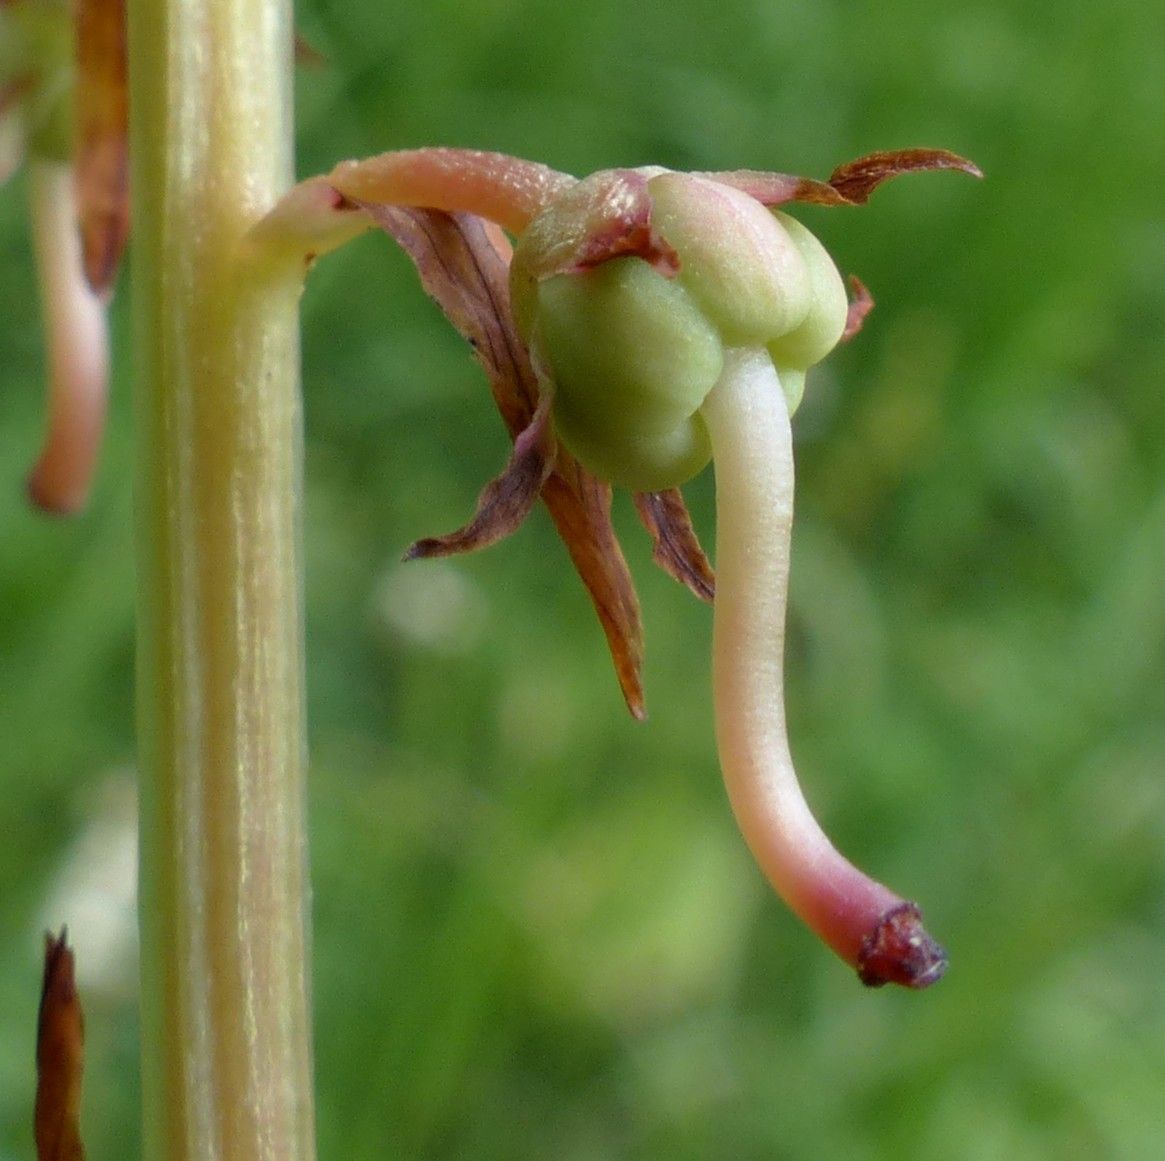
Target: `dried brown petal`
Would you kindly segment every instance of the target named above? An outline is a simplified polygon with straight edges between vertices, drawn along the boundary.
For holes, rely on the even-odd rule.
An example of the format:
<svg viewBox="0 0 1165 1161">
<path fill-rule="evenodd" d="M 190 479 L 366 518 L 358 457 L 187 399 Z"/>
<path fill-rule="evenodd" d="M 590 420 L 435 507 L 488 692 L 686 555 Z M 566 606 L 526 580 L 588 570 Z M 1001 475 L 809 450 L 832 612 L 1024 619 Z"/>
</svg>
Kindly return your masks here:
<svg viewBox="0 0 1165 1161">
<path fill-rule="evenodd" d="M 75 163 L 77 204 L 82 238 L 84 268 L 90 285 L 98 292 L 112 288 L 129 229 L 128 181 L 128 102 L 124 0 L 76 0 L 76 25 L 77 65 L 75 95 L 77 138 Z"/>
<path fill-rule="evenodd" d="M 910 149 L 897 151 L 875 152 L 838 167 L 830 177 L 829 183 L 849 204 L 864 204 L 876 188 L 884 182 L 907 173 L 932 170 L 957 170 L 978 178 L 983 176 L 981 170 L 970 161 L 950 151 L 933 149 Z"/>
<path fill-rule="evenodd" d="M 489 225 L 475 216 L 357 202 L 406 251 L 416 266 L 424 287 L 475 350 L 489 377 L 494 400 L 510 433 L 515 439 L 531 425 L 540 398 L 539 383 L 511 319 L 507 262 Z M 606 635 L 625 700 L 634 717 L 645 717 L 641 678 L 643 638 L 637 597 L 610 519 L 611 488 L 591 475 L 559 444 L 553 469 L 540 492 L 593 602 Z"/>
<path fill-rule="evenodd" d="M 653 561 L 666 572 L 690 590 L 696 597 L 709 603 L 714 600 L 715 590 L 714 572 L 692 526 L 691 519 L 681 492 L 677 488 L 661 492 L 635 494 L 636 510 L 654 542 Z"/>
<path fill-rule="evenodd" d="M 628 709 L 637 720 L 647 718 L 641 677 L 644 654 L 644 642 L 638 597 L 610 518 L 612 492 L 610 486 L 591 474 L 560 445 L 557 465 L 543 489 L 543 497 L 574 564 L 590 594 L 608 642 L 617 675 Z"/>
<path fill-rule="evenodd" d="M 440 537 L 422 539 L 414 543 L 405 554 L 405 560 L 466 553 L 488 547 L 516 531 L 527 517 L 538 499 L 543 486 L 554 467 L 557 445 L 550 414 L 551 393 L 546 391 L 529 426 L 516 437 L 512 455 L 503 473 L 488 484 L 481 494 L 472 520 L 457 531 Z"/>
<path fill-rule="evenodd" d="M 67 933 L 63 928 L 58 938 L 46 933 L 43 981 L 38 1020 L 37 1057 L 38 1080 L 35 1109 L 35 1133 L 38 1161 L 83 1161 L 84 1151 L 79 1130 L 79 1114 L 83 1065 L 84 1020 L 74 981 L 74 954 L 67 944 Z"/>
<path fill-rule="evenodd" d="M 404 249 L 416 267 L 425 291 L 435 300 L 457 331 L 470 343 L 489 378 L 494 399 L 513 439 L 529 426 L 539 403 L 539 388 L 525 349 L 510 321 L 508 279 L 505 261 L 488 235 L 486 224 L 477 216 L 354 201 Z"/>
<path fill-rule="evenodd" d="M 840 342 L 848 342 L 861 330 L 866 318 L 875 306 L 875 301 L 868 289 L 856 275 L 850 275 L 849 280 L 852 296 L 849 303 L 845 325 Z"/>
</svg>

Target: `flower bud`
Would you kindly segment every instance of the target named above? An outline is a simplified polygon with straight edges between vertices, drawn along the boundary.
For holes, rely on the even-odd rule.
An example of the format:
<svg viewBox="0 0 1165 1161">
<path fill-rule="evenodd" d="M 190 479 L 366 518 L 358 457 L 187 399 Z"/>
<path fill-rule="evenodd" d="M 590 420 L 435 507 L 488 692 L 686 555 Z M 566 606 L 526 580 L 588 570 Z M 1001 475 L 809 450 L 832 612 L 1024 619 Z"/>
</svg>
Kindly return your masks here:
<svg viewBox="0 0 1165 1161">
<path fill-rule="evenodd" d="M 660 170 L 597 174 L 555 199 L 519 238 L 510 274 L 514 317 L 542 373 L 555 384 L 555 424 L 564 443 L 593 473 L 639 492 L 676 487 L 705 467 L 711 453 L 699 408 L 720 375 L 726 347 L 768 348 L 793 408 L 800 399 L 805 370 L 829 351 L 844 330 L 847 302 L 841 278 L 822 246 L 800 222 L 771 211 L 746 193 L 708 178 Z"/>
</svg>

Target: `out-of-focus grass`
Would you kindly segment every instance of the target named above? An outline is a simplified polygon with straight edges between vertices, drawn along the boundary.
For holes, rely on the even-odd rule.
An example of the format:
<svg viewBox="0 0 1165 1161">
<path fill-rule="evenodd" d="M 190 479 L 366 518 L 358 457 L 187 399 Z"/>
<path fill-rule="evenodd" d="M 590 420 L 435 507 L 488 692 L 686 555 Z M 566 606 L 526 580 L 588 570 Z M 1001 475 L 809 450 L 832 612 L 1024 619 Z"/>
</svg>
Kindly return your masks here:
<svg viewBox="0 0 1165 1161">
<path fill-rule="evenodd" d="M 507 449 L 479 373 L 385 240 L 366 238 L 314 271 L 305 302 L 308 611 L 320 1146 L 323 1158 L 1154 1158 L 1165 1130 L 1165 889 L 1165 222 L 1164 45 L 1150 34 L 1154 3 L 906 3 L 538 4 L 315 2 L 299 22 L 330 64 L 301 76 L 302 172 L 386 148 L 434 143 L 505 149 L 575 171 L 647 161 L 692 168 L 772 167 L 824 176 L 838 162 L 874 148 L 942 144 L 975 158 L 988 181 L 925 175 L 886 189 L 863 211 L 804 211 L 845 269 L 860 272 L 880 302 L 863 335 L 818 373 L 798 423 L 800 469 L 790 664 L 792 741 L 811 796 L 843 850 L 922 903 L 954 958 L 949 978 L 925 996 L 865 992 L 768 897 L 737 838 L 718 783 L 708 702 L 709 614 L 650 569 L 641 535 L 620 508 L 648 622 L 650 723 L 637 727 L 623 713 L 596 624 L 545 518 L 481 558 L 404 568 L 395 563 L 405 543 L 458 524 Z M 22 507 L 19 484 L 39 434 L 40 352 L 18 181 L 0 195 L 0 826 L 0 1158 L 28 1157 L 39 926 L 70 921 L 90 1015 L 85 1128 L 94 1158 L 136 1155 L 133 956 L 118 865 L 132 762 L 132 564 L 124 285 L 115 318 L 121 359 L 109 449 L 92 511 L 73 523 L 44 522 Z M 688 490 L 710 540 L 711 480 Z"/>
</svg>

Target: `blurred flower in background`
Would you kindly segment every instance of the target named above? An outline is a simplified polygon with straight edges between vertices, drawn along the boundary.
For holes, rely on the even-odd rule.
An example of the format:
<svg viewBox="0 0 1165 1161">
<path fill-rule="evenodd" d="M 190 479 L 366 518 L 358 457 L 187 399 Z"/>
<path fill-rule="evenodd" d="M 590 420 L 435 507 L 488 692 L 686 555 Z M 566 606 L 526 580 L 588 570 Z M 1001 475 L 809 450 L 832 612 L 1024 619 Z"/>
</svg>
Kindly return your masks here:
<svg viewBox="0 0 1165 1161">
<path fill-rule="evenodd" d="M 112 288 L 128 228 L 128 182 L 124 11 L 121 0 L 6 0 L 0 11 L 0 180 L 6 179 L 23 159 L 27 163 L 31 239 L 36 254 L 49 380 L 49 416 L 43 449 L 27 481 L 30 498 L 42 509 L 63 515 L 80 509 L 88 497 L 105 422 L 108 360 L 104 304 Z"/>
</svg>

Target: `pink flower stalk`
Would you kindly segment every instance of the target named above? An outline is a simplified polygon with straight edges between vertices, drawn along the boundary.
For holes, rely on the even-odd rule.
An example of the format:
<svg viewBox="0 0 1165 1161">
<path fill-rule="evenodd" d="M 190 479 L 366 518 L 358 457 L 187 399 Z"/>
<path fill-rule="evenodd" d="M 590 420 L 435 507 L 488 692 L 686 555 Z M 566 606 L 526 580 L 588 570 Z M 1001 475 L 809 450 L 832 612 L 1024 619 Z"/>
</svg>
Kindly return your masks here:
<svg viewBox="0 0 1165 1161">
<path fill-rule="evenodd" d="M 84 271 L 75 207 L 73 170 L 69 164 L 38 160 L 30 163 L 29 176 L 33 241 L 37 258 L 49 377 L 48 429 L 40 454 L 28 478 L 28 495 L 40 508 L 55 514 L 71 514 L 84 506 L 91 489 L 105 423 L 108 382 L 108 347 L 104 300 L 90 285 Z"/>
</svg>

